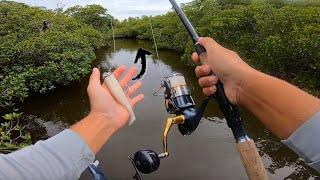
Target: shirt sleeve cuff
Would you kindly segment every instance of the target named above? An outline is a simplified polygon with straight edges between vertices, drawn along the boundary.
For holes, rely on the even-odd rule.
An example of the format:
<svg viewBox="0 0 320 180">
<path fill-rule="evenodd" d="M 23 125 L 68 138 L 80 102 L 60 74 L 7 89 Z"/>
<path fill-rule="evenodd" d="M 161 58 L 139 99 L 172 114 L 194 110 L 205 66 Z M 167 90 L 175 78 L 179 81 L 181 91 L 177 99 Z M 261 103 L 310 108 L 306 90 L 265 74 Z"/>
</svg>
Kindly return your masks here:
<svg viewBox="0 0 320 180">
<path fill-rule="evenodd" d="M 296 153 L 302 158 L 303 158 L 308 165 L 314 168 L 318 171 L 320 171 L 320 145 L 319 141 L 320 133 L 320 112 L 318 112 L 302 125 L 287 139 L 282 141 L 282 142 Z"/>
</svg>

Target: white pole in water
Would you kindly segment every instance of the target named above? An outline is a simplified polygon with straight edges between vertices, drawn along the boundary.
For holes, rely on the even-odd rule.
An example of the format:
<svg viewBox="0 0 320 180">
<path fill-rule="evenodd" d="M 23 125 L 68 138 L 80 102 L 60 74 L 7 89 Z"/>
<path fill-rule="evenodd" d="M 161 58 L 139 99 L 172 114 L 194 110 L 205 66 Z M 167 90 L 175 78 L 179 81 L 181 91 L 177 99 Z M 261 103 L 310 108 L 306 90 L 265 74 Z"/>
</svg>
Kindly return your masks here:
<svg viewBox="0 0 320 180">
<path fill-rule="evenodd" d="M 157 47 L 156 40 L 154 34 L 153 28 L 151 20 L 151 16 L 149 16 L 149 20 L 152 33 L 154 43 L 157 55 L 158 60 L 159 59 L 158 48 Z"/>
<path fill-rule="evenodd" d="M 115 45 L 115 36 L 114 31 L 112 17 L 111 20 L 111 26 L 112 30 L 113 42 L 114 52 L 116 48 Z"/>
</svg>

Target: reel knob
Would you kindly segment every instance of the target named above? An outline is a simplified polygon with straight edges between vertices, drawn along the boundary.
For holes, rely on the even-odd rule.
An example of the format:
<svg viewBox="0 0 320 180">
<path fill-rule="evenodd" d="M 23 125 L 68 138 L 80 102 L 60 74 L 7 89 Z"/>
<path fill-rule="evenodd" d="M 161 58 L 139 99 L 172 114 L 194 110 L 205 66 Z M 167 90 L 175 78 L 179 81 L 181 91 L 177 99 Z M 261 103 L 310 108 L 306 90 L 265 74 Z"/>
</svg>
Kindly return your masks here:
<svg viewBox="0 0 320 180">
<path fill-rule="evenodd" d="M 146 174 L 152 173 L 158 169 L 160 164 L 160 158 L 159 158 L 157 153 L 151 150 L 143 150 L 136 152 L 134 155 L 134 163 L 138 170 L 143 173 Z"/>
</svg>

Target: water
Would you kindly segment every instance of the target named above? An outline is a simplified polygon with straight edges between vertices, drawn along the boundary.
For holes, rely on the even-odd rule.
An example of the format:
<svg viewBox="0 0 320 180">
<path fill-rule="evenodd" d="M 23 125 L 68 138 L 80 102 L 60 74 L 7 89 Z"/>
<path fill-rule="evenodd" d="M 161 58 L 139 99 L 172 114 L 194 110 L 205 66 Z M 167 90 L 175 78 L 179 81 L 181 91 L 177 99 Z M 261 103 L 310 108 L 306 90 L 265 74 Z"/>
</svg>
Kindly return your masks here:
<svg viewBox="0 0 320 180">
<path fill-rule="evenodd" d="M 180 60 L 180 54 L 170 51 L 159 51 L 160 60 L 156 56 L 148 57 L 148 69 L 147 73 L 142 81 L 144 85 L 141 90 L 145 95 L 145 101 L 135 109 L 137 120 L 132 127 L 125 127 L 108 142 L 98 154 L 97 158 L 100 162 L 99 166 L 106 174 L 109 179 L 130 179 L 134 174 L 134 170 L 126 156 L 134 154 L 139 149 L 152 149 L 159 153 L 162 151 L 161 135 L 164 121 L 168 116 L 165 109 L 162 97 L 156 97 L 151 94 L 159 88 L 163 75 L 173 72 L 178 72 L 184 75 L 195 100 L 198 105 L 204 97 L 195 77 L 193 68 L 185 66 Z M 175 126 L 171 131 L 168 138 L 169 151 L 171 155 L 168 159 L 162 160 L 158 171 L 150 175 L 144 175 L 145 179 L 182 179 L 186 180 L 199 179 L 246 179 L 246 175 L 235 147 L 232 135 L 215 103 L 210 102 L 204 118 L 195 133 L 190 136 L 183 137 Z M 29 98 L 24 105 L 24 111 L 32 116 L 46 128 L 49 136 L 53 135 L 75 123 L 89 113 L 89 104 L 86 92 L 88 78 L 84 78 L 81 82 L 77 82 L 65 87 L 60 88 L 49 94 Z M 264 128 L 262 124 L 245 111 L 241 111 L 246 123 L 247 130 L 256 142 L 267 168 L 270 179 L 314 179 L 316 172 L 304 165 L 297 156 L 284 146 Z M 152 45 L 148 42 L 128 40 L 116 40 L 116 50 L 100 50 L 96 53 L 98 57 L 95 64 L 103 70 L 107 70 L 112 66 L 118 66 L 124 64 L 128 67 L 132 65 L 138 48 L 141 47 L 152 50 Z M 81 179 L 91 179 L 87 172 L 82 175 Z"/>
</svg>

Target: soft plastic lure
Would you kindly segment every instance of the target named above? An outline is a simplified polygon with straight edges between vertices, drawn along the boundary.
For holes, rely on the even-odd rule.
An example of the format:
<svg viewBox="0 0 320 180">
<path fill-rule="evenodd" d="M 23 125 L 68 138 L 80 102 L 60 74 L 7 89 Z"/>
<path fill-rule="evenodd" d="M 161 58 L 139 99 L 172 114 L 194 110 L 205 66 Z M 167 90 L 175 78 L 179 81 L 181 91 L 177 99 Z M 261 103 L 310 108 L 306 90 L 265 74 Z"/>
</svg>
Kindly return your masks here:
<svg viewBox="0 0 320 180">
<path fill-rule="evenodd" d="M 112 95 L 118 102 L 126 108 L 130 115 L 129 126 L 131 126 L 135 120 L 136 118 L 129 101 L 128 101 L 127 97 L 124 92 L 116 78 L 114 76 L 111 72 L 108 72 L 103 74 L 104 82 L 106 84 Z"/>
</svg>

